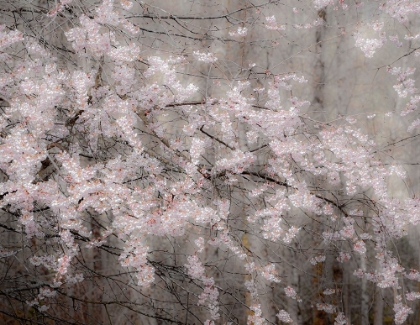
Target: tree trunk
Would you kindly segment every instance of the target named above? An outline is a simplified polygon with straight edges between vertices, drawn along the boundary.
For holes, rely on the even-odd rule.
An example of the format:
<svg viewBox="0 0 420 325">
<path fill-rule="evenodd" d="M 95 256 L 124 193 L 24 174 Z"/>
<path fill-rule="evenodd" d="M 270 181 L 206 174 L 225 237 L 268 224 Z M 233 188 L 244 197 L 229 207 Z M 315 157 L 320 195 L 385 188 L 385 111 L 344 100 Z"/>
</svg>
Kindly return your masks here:
<svg viewBox="0 0 420 325">
<path fill-rule="evenodd" d="M 363 277 L 362 279 L 361 288 L 361 318 L 361 325 L 369 325 L 369 297 L 367 291 L 367 279 Z M 361 268 L 365 273 L 367 268 L 366 265 L 366 260 L 364 256 L 362 256 L 361 259 Z"/>
</svg>

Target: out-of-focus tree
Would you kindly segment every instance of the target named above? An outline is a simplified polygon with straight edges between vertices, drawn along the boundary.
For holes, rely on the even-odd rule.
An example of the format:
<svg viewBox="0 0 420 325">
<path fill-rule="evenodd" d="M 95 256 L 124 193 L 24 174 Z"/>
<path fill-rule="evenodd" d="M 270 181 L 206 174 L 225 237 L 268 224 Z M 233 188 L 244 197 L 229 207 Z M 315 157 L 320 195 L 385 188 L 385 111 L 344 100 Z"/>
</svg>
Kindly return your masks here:
<svg viewBox="0 0 420 325">
<path fill-rule="evenodd" d="M 419 247 L 410 237 L 420 220 L 420 203 L 416 196 L 416 153 L 412 151 L 420 122 L 415 116 L 419 100 L 415 70 L 420 24 L 416 24 L 420 3 L 406 0 L 356 2 L 343 0 L 285 1 L 138 1 L 24 0 L 0 2 L 0 95 L 2 99 L 0 122 L 0 209 L 0 320 L 6 323 L 63 324 L 329 324 L 399 324 L 418 321 L 418 315 L 412 315 L 420 296 Z"/>
</svg>

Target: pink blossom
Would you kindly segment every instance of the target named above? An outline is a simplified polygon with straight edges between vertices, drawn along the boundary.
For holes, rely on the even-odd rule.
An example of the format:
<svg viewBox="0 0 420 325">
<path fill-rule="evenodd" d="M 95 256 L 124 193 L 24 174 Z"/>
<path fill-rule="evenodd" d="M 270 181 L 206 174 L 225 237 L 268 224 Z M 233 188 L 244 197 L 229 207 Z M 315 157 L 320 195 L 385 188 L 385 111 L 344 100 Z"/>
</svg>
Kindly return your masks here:
<svg viewBox="0 0 420 325">
<path fill-rule="evenodd" d="M 299 301 L 297 302 L 302 302 L 302 301 L 299 296 L 298 296 L 296 292 L 292 287 L 289 286 L 284 289 L 286 296 L 293 299 Z"/>
<path fill-rule="evenodd" d="M 396 303 L 394 306 L 395 317 L 394 318 L 396 324 L 399 325 L 404 323 L 408 316 L 408 315 L 413 313 L 412 309 L 405 305 L 401 303 Z"/>
<path fill-rule="evenodd" d="M 336 306 L 330 304 L 322 303 L 317 303 L 316 306 L 318 310 L 322 310 L 326 312 L 327 313 L 331 314 L 335 312 L 336 308 Z"/>
<path fill-rule="evenodd" d="M 323 294 L 326 295 L 331 295 L 335 293 L 337 291 L 334 289 L 327 289 L 323 291 Z"/>
<path fill-rule="evenodd" d="M 365 244 L 362 240 L 360 240 L 356 242 L 353 246 L 354 251 L 358 252 L 359 254 L 364 255 L 366 253 L 366 249 Z"/>
<path fill-rule="evenodd" d="M 69 256 L 65 255 L 64 255 L 58 259 L 58 266 L 57 270 L 59 274 L 63 275 L 67 273 L 70 265 L 70 260 Z"/>
<path fill-rule="evenodd" d="M 239 28 L 235 31 L 233 31 L 229 32 L 229 35 L 233 37 L 245 37 L 247 35 L 248 29 L 245 27 L 237 27 Z"/>
<path fill-rule="evenodd" d="M 213 53 L 205 53 L 197 51 L 194 51 L 193 54 L 195 58 L 199 61 L 207 63 L 213 63 L 217 61 L 217 57 L 215 57 Z"/>
<path fill-rule="evenodd" d="M 279 319 L 281 321 L 285 323 L 292 323 L 293 321 L 288 313 L 284 310 L 280 310 L 278 314 L 276 315 Z"/>
<path fill-rule="evenodd" d="M 350 260 L 351 256 L 350 254 L 344 252 L 340 252 L 339 255 L 339 257 L 337 257 L 337 260 L 342 263 Z"/>
<path fill-rule="evenodd" d="M 278 25 L 278 22 L 277 24 L 275 16 L 270 16 L 266 17 L 266 23 L 265 27 L 269 30 L 274 30 L 283 31 L 287 28 L 283 25 Z"/>
<path fill-rule="evenodd" d="M 411 292 L 406 294 L 406 299 L 410 301 L 417 300 L 415 299 L 420 299 L 420 292 Z"/>
<path fill-rule="evenodd" d="M 347 320 L 343 312 L 342 312 L 338 313 L 338 314 L 335 319 L 334 325 L 345 325 L 347 324 Z"/>
<path fill-rule="evenodd" d="M 318 255 L 320 256 L 316 256 L 312 258 L 311 258 L 310 262 L 312 265 L 316 265 L 317 263 L 321 263 L 325 261 L 326 260 L 326 256 L 324 255 Z"/>
</svg>

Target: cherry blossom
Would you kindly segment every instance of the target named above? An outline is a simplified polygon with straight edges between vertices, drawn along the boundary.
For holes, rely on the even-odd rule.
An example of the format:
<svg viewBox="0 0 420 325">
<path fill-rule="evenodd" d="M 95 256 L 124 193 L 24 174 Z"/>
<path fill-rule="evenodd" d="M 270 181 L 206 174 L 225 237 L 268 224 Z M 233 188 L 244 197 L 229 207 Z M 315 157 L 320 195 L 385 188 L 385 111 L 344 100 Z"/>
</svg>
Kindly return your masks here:
<svg viewBox="0 0 420 325">
<path fill-rule="evenodd" d="M 245 44 L 254 28 L 283 37 L 295 25 L 297 34 L 311 28 L 322 30 L 333 26 L 323 11 L 340 11 L 361 5 L 332 0 L 311 1 L 311 19 L 293 24 L 280 25 L 275 16 L 257 8 L 243 20 L 227 20 L 230 26 L 222 31 L 213 22 L 207 32 L 186 32 L 184 41 L 196 46 L 174 50 L 156 49 L 157 44 L 179 47 L 179 31 L 165 30 L 163 21 L 175 21 L 184 30 L 199 16 L 181 18 L 140 2 L 104 0 L 81 9 L 72 0 L 62 0 L 41 14 L 49 24 L 73 14 L 74 19 L 61 24 L 66 48 L 57 47 L 24 31 L 21 25 L 0 26 L 0 54 L 5 64 L 0 76 L 0 95 L 7 103 L 0 115 L 0 167 L 3 179 L 0 185 L 0 205 L 12 226 L 2 225 L 4 230 L 20 235 L 20 246 L 0 247 L 0 259 L 11 260 L 20 255 L 42 280 L 25 289 L 32 298 L 21 298 L 37 312 L 47 314 L 55 306 L 51 301 L 64 292 L 78 291 L 99 272 L 81 263 L 88 254 L 110 253 L 129 278 L 125 286 L 145 297 L 165 288 L 173 293 L 180 305 L 201 306 L 209 319 L 199 321 L 208 325 L 226 321 L 228 299 L 236 299 L 247 311 L 247 324 L 269 324 L 265 296 L 270 288 L 284 288 L 280 294 L 301 303 L 305 299 L 301 285 L 291 281 L 283 286 L 283 264 L 298 274 L 316 274 L 331 262 L 366 282 L 402 298 L 394 303 L 395 324 L 403 324 L 414 309 L 409 304 L 420 297 L 418 292 L 406 288 L 407 282 L 420 280 L 420 271 L 408 267 L 399 257 L 395 243 L 420 222 L 420 202 L 415 196 L 393 197 L 388 181 L 393 177 L 407 181 L 405 168 L 389 158 L 371 136 L 358 129 L 365 117 L 375 123 L 382 115 L 377 110 L 338 117 L 331 121 L 317 121 L 312 109 L 320 101 L 309 98 L 307 89 L 313 80 L 310 72 L 287 70 L 288 59 L 274 64 L 286 69 L 273 72 L 252 60 L 239 63 L 220 53 L 212 43 Z M 390 0 L 379 6 L 386 17 L 354 26 L 352 39 L 358 51 L 370 59 L 390 40 L 399 48 L 417 40 L 418 36 L 386 35 L 388 19 L 406 23 L 420 8 L 416 2 Z M 420 99 L 416 85 L 416 69 L 399 63 L 408 53 L 396 61 L 386 70 L 394 81 L 389 87 L 404 106 L 395 117 L 405 118 L 417 110 Z M 335 316 L 335 324 L 348 324 L 348 318 L 336 305 L 327 303 L 340 289 L 323 285 L 313 303 L 318 310 Z M 294 323 L 295 314 L 281 309 L 276 316 L 282 323 Z M 161 22 L 162 30 L 150 30 L 136 18 Z M 149 43 L 143 40 L 145 32 L 165 37 Z M 420 119 L 412 118 L 408 131 L 413 132 L 420 124 Z M 139 6 L 144 10 L 140 15 L 129 12 Z M 289 262 L 285 253 L 290 251 L 296 261 Z M 305 9 L 290 8 L 296 15 Z M 219 255 L 224 257 L 226 264 L 221 266 Z M 64 65 L 61 56 L 70 58 Z"/>
<path fill-rule="evenodd" d="M 278 314 L 276 315 L 279 319 L 281 321 L 285 323 L 292 323 L 293 321 L 288 313 L 284 310 L 280 310 Z"/>
</svg>

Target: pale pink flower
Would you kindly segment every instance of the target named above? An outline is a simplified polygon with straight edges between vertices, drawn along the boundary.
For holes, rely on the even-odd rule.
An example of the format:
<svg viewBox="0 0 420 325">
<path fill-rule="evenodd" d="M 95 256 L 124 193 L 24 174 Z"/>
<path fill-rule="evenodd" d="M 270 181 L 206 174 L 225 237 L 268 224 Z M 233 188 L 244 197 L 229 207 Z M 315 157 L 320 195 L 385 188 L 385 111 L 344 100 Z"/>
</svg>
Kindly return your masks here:
<svg viewBox="0 0 420 325">
<path fill-rule="evenodd" d="M 289 314 L 290 313 L 288 313 L 284 310 L 280 310 L 278 314 L 276 315 L 279 319 L 281 321 L 285 323 L 293 323 L 293 321 Z"/>
</svg>

